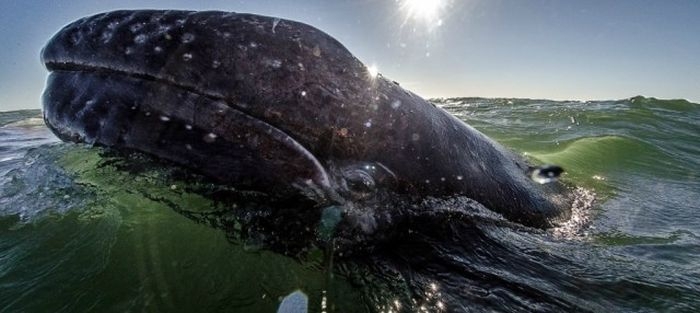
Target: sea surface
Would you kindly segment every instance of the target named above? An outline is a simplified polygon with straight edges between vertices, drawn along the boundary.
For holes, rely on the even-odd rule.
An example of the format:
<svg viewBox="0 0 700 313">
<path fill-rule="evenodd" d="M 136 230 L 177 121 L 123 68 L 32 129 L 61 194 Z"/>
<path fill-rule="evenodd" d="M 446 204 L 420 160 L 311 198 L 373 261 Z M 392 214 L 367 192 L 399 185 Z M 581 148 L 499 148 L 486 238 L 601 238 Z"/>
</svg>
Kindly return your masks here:
<svg viewBox="0 0 700 313">
<path fill-rule="evenodd" d="M 59 142 L 45 127 L 39 111 L 0 112 L 0 312 L 275 312 L 285 296 L 299 290 L 308 296 L 309 312 L 700 312 L 700 105 L 683 101 L 636 97 L 617 101 L 566 101 L 468 98 L 434 99 L 434 103 L 534 162 L 561 165 L 566 171 L 562 179 L 577 189 L 579 204 L 571 221 L 565 227 L 544 231 L 509 224 L 474 221 L 452 222 L 449 230 L 439 229 L 398 239 L 393 250 L 348 260 L 334 260 L 317 249 L 298 256 L 286 256 L 267 249 L 254 240 L 233 238 L 191 214 L 220 210 L 222 205 L 197 192 L 196 183 L 174 174 L 171 166 L 137 155 L 116 155 L 101 148 Z M 147 164 L 138 171 L 124 169 L 130 164 Z M 460 233 L 459 239 L 450 240 L 449 233 Z"/>
</svg>

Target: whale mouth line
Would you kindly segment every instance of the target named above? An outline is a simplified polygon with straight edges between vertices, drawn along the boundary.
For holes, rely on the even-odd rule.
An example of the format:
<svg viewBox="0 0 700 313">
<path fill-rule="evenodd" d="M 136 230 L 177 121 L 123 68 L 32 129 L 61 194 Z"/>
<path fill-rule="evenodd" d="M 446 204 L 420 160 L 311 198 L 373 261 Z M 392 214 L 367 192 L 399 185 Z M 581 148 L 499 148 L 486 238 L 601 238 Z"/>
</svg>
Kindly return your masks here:
<svg viewBox="0 0 700 313">
<path fill-rule="evenodd" d="M 58 72 L 81 73 L 109 75 L 117 75 L 130 78 L 138 79 L 150 82 L 162 84 L 204 97 L 213 101 L 225 103 L 226 108 L 235 111 L 270 127 L 293 140 L 293 141 L 313 155 L 299 140 L 278 126 L 251 113 L 238 106 L 229 105 L 234 99 L 220 95 L 213 94 L 203 90 L 194 85 L 187 85 L 175 80 L 157 76 L 142 72 L 122 69 L 101 65 L 83 64 L 72 62 L 46 61 L 45 66 L 51 72 Z"/>
<path fill-rule="evenodd" d="M 217 102 L 221 109 L 230 110 L 250 120 L 261 129 L 267 129 L 267 134 L 272 137 L 282 145 L 290 149 L 303 156 L 306 160 L 311 162 L 318 174 L 312 179 L 322 189 L 328 189 L 331 185 L 330 179 L 326 168 L 314 154 L 296 138 L 282 128 L 267 121 L 261 118 L 243 110 L 239 107 L 230 105 L 232 99 L 222 96 L 214 95 L 192 85 L 182 84 L 175 80 L 157 76 L 129 69 L 119 69 L 102 65 L 83 64 L 72 62 L 66 62 L 46 61 L 45 65 L 50 72 L 55 73 L 82 73 L 90 75 L 97 75 L 116 76 L 142 80 L 146 82 L 161 84 L 206 98 L 213 102 Z"/>
<path fill-rule="evenodd" d="M 115 74 L 164 84 L 184 90 L 217 101 L 226 101 L 230 99 L 222 95 L 216 95 L 202 90 L 192 85 L 187 85 L 172 79 L 165 78 L 142 72 L 131 71 L 123 69 L 119 69 L 107 66 L 101 65 L 82 64 L 71 62 L 45 61 L 46 68 L 51 72 L 81 72 L 101 74 Z M 239 108 L 235 108 L 235 110 L 240 111 L 247 115 L 251 115 L 247 112 L 243 112 Z"/>
</svg>

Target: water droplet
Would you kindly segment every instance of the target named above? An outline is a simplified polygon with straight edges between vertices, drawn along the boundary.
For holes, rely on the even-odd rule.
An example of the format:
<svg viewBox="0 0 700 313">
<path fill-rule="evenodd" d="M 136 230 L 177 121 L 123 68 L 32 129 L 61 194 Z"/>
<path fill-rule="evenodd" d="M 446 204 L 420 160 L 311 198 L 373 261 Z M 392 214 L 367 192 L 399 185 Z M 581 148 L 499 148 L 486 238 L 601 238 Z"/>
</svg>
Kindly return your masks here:
<svg viewBox="0 0 700 313">
<path fill-rule="evenodd" d="M 154 46 L 154 52 L 159 53 L 163 51 L 163 50 L 160 46 L 156 46 L 155 48 Z"/>
<path fill-rule="evenodd" d="M 172 190 L 176 190 L 177 188 L 177 186 L 173 184 L 173 185 L 170 186 L 171 191 Z"/>
<path fill-rule="evenodd" d="M 305 97 L 307 93 L 305 92 L 307 91 L 301 91 L 301 93 L 300 93 L 302 97 Z"/>
<path fill-rule="evenodd" d="M 160 116 L 160 120 L 164 122 L 166 122 L 170 121 L 170 118 L 167 116 Z"/>
<path fill-rule="evenodd" d="M 457 178 L 456 179 L 461 181 L 462 179 L 463 181 L 463 176 L 459 175 L 455 177 Z"/>
<path fill-rule="evenodd" d="M 166 40 L 172 40 L 172 36 L 170 34 L 166 33 L 165 32 L 164 37 Z"/>
<path fill-rule="evenodd" d="M 370 118 L 364 125 L 366 128 L 370 128 L 372 126 L 372 122 Z"/>
<path fill-rule="evenodd" d="M 251 48 L 257 48 L 258 46 L 258 44 L 254 42 L 250 42 L 249 45 Z"/>
<path fill-rule="evenodd" d="M 194 41 L 195 37 L 193 34 L 189 33 L 184 33 L 181 38 L 182 43 L 189 43 L 193 41 Z"/>
<path fill-rule="evenodd" d="M 216 139 L 218 136 L 216 134 L 212 133 L 209 133 L 203 137 L 203 141 L 205 141 L 207 143 L 213 143 Z"/>
<path fill-rule="evenodd" d="M 186 124 L 185 127 L 185 129 L 190 130 L 192 130 L 192 126 L 188 124 Z"/>
<path fill-rule="evenodd" d="M 187 62 L 188 61 L 190 61 L 193 57 L 194 56 L 190 53 L 184 53 L 182 56 L 183 60 Z"/>
</svg>

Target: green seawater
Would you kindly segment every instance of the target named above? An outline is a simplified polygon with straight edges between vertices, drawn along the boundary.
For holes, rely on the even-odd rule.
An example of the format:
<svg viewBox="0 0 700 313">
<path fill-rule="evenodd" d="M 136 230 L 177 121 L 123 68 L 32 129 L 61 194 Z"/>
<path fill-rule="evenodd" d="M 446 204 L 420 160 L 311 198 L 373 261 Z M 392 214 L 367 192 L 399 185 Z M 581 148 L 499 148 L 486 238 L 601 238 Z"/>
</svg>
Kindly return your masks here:
<svg viewBox="0 0 700 313">
<path fill-rule="evenodd" d="M 212 215 L 232 209 L 230 203 L 215 201 L 204 192 L 224 188 L 179 173 L 177 169 L 144 156 L 115 154 L 100 148 L 58 142 L 41 123 L 39 111 L 0 112 L 0 312 L 275 312 L 283 297 L 299 289 L 307 295 L 311 312 L 443 311 L 488 311 L 695 312 L 700 304 L 700 105 L 685 101 L 637 97 L 615 101 L 566 101 L 466 98 L 436 99 L 432 102 L 534 162 L 561 165 L 566 171 L 562 179 L 596 200 L 576 217 L 584 221 L 571 228 L 545 232 L 495 224 L 454 226 L 457 231 L 475 235 L 472 243 L 435 239 L 429 235 L 397 241 L 395 250 L 349 261 L 333 261 L 318 247 L 298 256 L 286 256 L 266 249 L 253 238 L 232 236 L 213 226 L 218 221 L 192 218 L 201 215 Z"/>
</svg>

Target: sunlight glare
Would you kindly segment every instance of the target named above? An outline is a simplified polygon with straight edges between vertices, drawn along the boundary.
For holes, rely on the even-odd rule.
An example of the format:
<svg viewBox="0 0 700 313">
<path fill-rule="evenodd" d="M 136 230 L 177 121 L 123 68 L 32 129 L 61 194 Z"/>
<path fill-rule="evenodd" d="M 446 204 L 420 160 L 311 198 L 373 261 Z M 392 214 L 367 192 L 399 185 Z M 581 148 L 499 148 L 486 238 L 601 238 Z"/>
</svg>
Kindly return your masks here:
<svg viewBox="0 0 700 313">
<path fill-rule="evenodd" d="M 367 69 L 369 74 L 371 78 L 376 78 L 379 72 L 377 66 L 374 64 L 373 64 L 367 67 Z"/>
<path fill-rule="evenodd" d="M 440 26 L 442 23 L 440 16 L 446 5 L 446 0 L 400 0 L 400 8 L 405 11 L 407 20 L 410 19 L 421 20 L 426 23 Z"/>
</svg>

